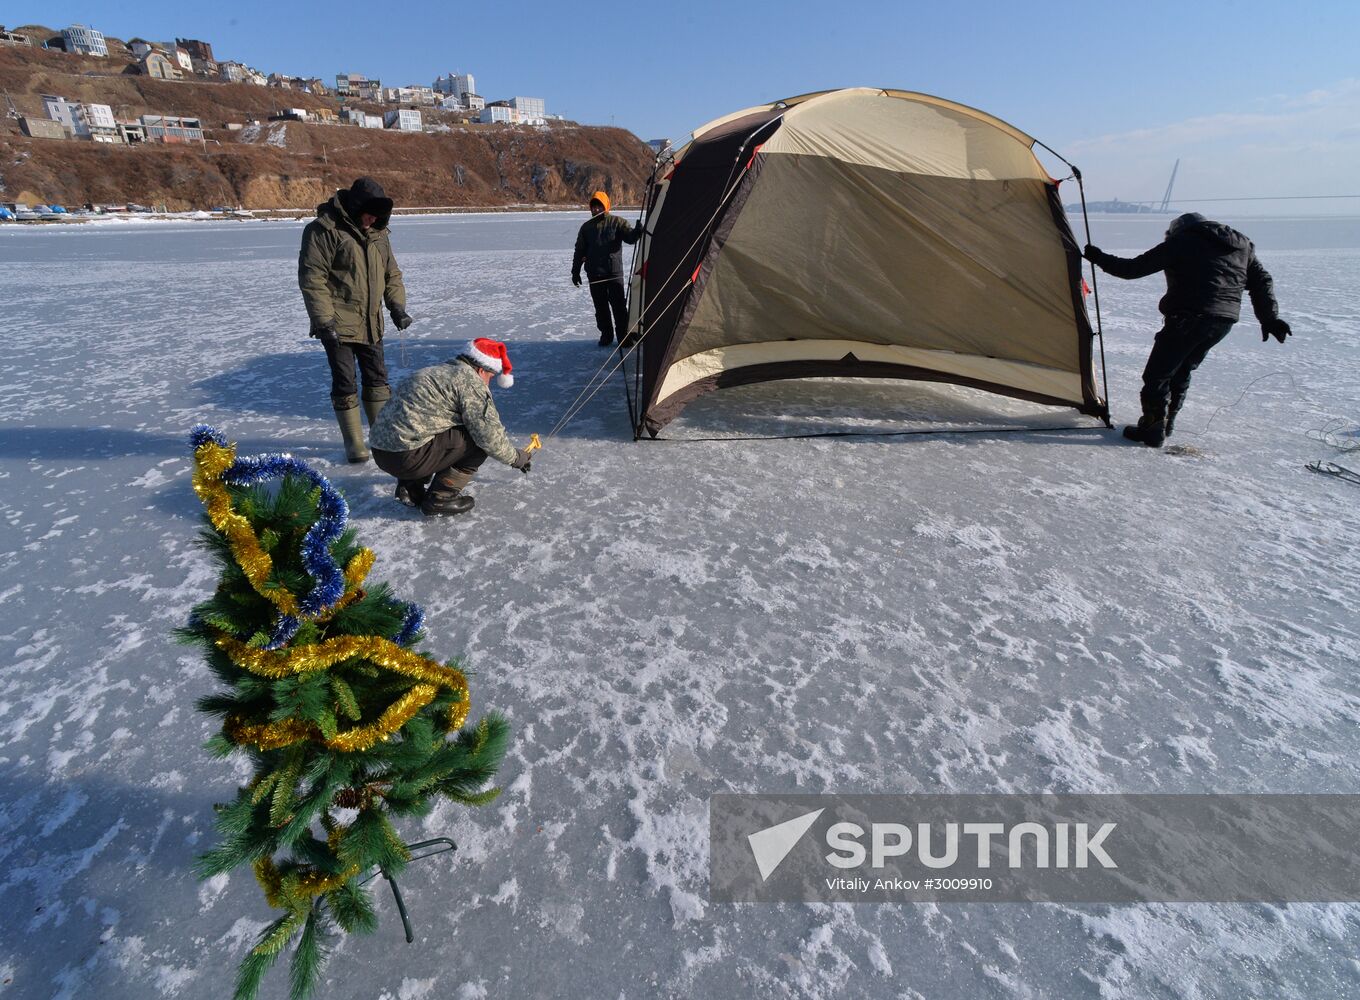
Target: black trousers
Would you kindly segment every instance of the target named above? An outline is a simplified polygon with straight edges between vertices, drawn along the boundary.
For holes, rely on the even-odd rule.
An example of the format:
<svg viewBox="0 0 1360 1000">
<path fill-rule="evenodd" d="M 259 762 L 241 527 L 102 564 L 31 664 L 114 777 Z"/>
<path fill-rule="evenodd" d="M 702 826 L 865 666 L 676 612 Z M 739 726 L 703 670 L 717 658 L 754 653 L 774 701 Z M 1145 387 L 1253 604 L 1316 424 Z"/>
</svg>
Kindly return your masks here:
<svg viewBox="0 0 1360 1000">
<path fill-rule="evenodd" d="M 622 341 L 627 331 L 627 316 L 626 289 L 622 277 L 591 278 L 590 291 L 595 310 L 596 324 L 601 336 L 601 343 L 609 343 L 616 339 Z"/>
<path fill-rule="evenodd" d="M 371 448 L 374 463 L 381 469 L 405 484 L 418 483 L 423 486 L 435 474 L 453 468 L 472 475 L 488 456 L 461 428 L 454 427 L 440 433 L 430 441 L 411 451 L 394 452 Z"/>
<path fill-rule="evenodd" d="M 358 405 L 358 385 L 356 381 L 356 361 L 365 391 L 389 384 L 382 344 L 337 343 L 334 347 L 323 341 L 332 377 L 331 395 L 333 403 L 340 409 L 347 409 Z"/>
<path fill-rule="evenodd" d="M 1181 401 L 1188 391 L 1192 374 L 1213 347 L 1226 337 L 1236 321 L 1221 317 L 1174 314 L 1167 317 L 1164 326 L 1157 334 L 1143 373 L 1141 400 L 1144 414 L 1155 416 L 1164 412 L 1171 397 Z"/>
</svg>

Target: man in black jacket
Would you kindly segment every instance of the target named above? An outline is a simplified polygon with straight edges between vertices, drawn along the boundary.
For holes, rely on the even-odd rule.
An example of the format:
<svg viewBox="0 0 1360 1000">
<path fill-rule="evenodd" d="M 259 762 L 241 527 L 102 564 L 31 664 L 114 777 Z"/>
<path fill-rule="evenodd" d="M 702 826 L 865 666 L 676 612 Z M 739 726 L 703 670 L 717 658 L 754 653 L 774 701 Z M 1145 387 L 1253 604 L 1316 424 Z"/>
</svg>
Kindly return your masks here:
<svg viewBox="0 0 1360 1000">
<path fill-rule="evenodd" d="M 584 265 L 594 305 L 601 346 L 611 346 L 616 336 L 620 343 L 624 342 L 627 331 L 626 289 L 623 278 L 622 243 L 635 244 L 642 234 L 642 229 L 609 212 L 610 202 L 607 192 L 596 191 L 589 202 L 592 218 L 583 224 L 578 233 L 572 267 L 572 283 L 579 287 L 581 283 L 581 270 Z"/>
<path fill-rule="evenodd" d="M 1248 292 L 1265 341 L 1272 335 L 1282 344 L 1291 333 L 1289 325 L 1279 318 L 1271 277 L 1255 256 L 1253 243 L 1237 230 L 1190 212 L 1173 220 L 1162 243 L 1133 259 L 1119 258 L 1088 244 L 1083 255 L 1110 275 L 1133 280 L 1164 270 L 1168 289 L 1158 305 L 1166 321 L 1156 337 L 1143 374 L 1142 415 L 1137 425 L 1124 427 L 1125 438 L 1158 448 L 1170 436 L 1189 387 L 1192 374 L 1213 347 L 1223 339 L 1239 318 L 1243 288 Z"/>
</svg>

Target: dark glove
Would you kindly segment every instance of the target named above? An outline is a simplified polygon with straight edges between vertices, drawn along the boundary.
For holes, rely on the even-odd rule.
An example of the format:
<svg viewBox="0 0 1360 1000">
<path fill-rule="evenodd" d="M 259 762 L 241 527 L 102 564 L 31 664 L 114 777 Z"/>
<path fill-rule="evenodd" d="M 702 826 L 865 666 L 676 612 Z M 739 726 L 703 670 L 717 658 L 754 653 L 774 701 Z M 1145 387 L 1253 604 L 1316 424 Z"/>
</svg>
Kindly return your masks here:
<svg viewBox="0 0 1360 1000">
<path fill-rule="evenodd" d="M 526 449 L 518 449 L 514 459 L 511 464 L 512 468 L 515 468 L 526 474 L 530 472 L 531 452 Z"/>
<path fill-rule="evenodd" d="M 394 309 L 391 313 L 393 323 L 399 331 L 403 331 L 411 325 L 412 319 L 404 310 Z"/>
<path fill-rule="evenodd" d="M 316 326 L 312 327 L 311 336 L 318 338 L 327 349 L 335 349 L 339 344 L 339 337 L 333 323 L 322 326 Z"/>
<path fill-rule="evenodd" d="M 581 287 L 582 281 L 581 276 L 579 272 L 573 272 L 571 278 L 573 285 L 577 287 Z"/>
<path fill-rule="evenodd" d="M 1084 246 L 1083 255 L 1085 259 L 1094 263 L 1102 253 L 1100 249 L 1094 245 L 1089 243 Z"/>
<path fill-rule="evenodd" d="M 1277 318 L 1262 324 L 1262 338 L 1263 344 L 1273 335 L 1280 343 L 1284 343 L 1287 337 L 1291 336 L 1291 329 L 1288 323 Z"/>
</svg>

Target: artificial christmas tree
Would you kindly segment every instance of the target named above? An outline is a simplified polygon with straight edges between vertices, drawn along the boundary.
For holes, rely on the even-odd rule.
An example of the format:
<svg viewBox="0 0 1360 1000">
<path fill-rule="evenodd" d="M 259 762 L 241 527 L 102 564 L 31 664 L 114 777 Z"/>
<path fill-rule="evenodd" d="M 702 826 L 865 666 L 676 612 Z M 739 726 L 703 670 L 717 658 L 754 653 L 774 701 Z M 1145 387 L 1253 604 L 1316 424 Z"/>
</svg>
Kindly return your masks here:
<svg viewBox="0 0 1360 1000">
<path fill-rule="evenodd" d="M 234 448 L 210 427 L 198 426 L 190 434 L 195 456 L 194 489 L 206 507 L 209 526 L 202 538 L 222 568 L 213 597 L 196 607 L 179 637 L 204 648 L 210 669 L 228 690 L 201 698 L 198 708 L 224 721 L 207 748 L 219 758 L 244 752 L 253 764 L 253 777 L 231 803 L 218 806 L 219 845 L 200 858 L 195 870 L 205 878 L 250 864 L 270 906 L 284 910 L 241 963 L 234 997 L 255 998 L 263 975 L 296 938 L 291 968 L 291 997 L 300 1000 L 313 992 L 333 929 L 367 934 L 377 926 L 366 882 L 379 872 L 393 882 L 419 846 L 404 844 L 391 818 L 425 816 L 440 797 L 475 806 L 491 801 L 498 789 L 485 790 L 505 751 L 509 726 L 493 712 L 468 729 L 468 683 L 456 665 L 435 662 L 412 648 L 423 638 L 421 610 L 394 597 L 385 584 L 363 586 L 375 559 L 346 526 L 346 502 L 325 478 L 294 458 L 279 455 L 237 460 Z"/>
</svg>

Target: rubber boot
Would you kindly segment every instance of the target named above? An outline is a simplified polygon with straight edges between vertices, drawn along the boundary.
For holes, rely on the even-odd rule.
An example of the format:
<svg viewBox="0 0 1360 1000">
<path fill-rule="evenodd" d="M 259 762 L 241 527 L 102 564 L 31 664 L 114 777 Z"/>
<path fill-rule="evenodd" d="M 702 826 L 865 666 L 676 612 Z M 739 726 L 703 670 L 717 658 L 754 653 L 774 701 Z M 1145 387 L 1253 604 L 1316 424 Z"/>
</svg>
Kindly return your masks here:
<svg viewBox="0 0 1360 1000">
<path fill-rule="evenodd" d="M 368 425 L 372 427 L 382 409 L 391 396 L 391 389 L 389 385 L 363 387 L 363 408 L 367 417 Z"/>
<path fill-rule="evenodd" d="M 462 491 L 470 484 L 475 471 L 450 468 L 436 474 L 425 494 L 420 509 L 427 516 L 446 516 L 462 514 L 471 510 L 474 505 L 474 498 Z"/>
<path fill-rule="evenodd" d="M 1172 436 L 1175 420 L 1184 402 L 1184 395 L 1177 395 L 1173 393 L 1170 398 L 1168 410 L 1165 422 L 1165 438 L 1169 438 Z"/>
<path fill-rule="evenodd" d="M 350 463 L 360 463 L 368 461 L 371 456 L 365 442 L 361 413 L 354 396 L 333 399 L 336 417 L 344 442 L 347 458 Z"/>
</svg>

